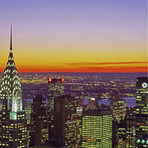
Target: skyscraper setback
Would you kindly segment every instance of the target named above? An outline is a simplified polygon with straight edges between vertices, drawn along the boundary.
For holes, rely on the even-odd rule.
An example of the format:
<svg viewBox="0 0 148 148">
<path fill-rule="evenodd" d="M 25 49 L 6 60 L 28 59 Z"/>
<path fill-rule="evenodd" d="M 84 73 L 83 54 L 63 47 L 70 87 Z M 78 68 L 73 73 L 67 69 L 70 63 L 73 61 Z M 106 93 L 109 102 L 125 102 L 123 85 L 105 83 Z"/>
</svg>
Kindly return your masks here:
<svg viewBox="0 0 148 148">
<path fill-rule="evenodd" d="M 22 92 L 21 83 L 19 78 L 17 69 L 16 69 L 13 55 L 12 44 L 12 28 L 11 26 L 10 43 L 10 48 L 8 60 L 7 65 L 4 71 L 4 73 L 2 77 L 1 89 L 0 96 L 0 147 L 6 148 L 5 147 L 11 148 L 22 147 L 27 147 L 27 121 L 25 118 L 25 111 L 23 110 L 22 101 Z"/>
</svg>

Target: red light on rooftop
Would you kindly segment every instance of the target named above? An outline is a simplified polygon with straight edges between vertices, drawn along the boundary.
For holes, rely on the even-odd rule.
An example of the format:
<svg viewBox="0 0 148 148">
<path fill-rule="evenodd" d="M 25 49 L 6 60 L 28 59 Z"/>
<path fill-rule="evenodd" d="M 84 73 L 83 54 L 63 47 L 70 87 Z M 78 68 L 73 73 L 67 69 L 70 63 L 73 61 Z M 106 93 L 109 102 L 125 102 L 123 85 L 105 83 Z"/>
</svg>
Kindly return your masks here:
<svg viewBox="0 0 148 148">
<path fill-rule="evenodd" d="M 50 77 L 48 81 L 51 82 L 52 80 Z"/>
<path fill-rule="evenodd" d="M 66 81 L 64 80 L 66 79 L 62 78 L 62 82 Z"/>
</svg>

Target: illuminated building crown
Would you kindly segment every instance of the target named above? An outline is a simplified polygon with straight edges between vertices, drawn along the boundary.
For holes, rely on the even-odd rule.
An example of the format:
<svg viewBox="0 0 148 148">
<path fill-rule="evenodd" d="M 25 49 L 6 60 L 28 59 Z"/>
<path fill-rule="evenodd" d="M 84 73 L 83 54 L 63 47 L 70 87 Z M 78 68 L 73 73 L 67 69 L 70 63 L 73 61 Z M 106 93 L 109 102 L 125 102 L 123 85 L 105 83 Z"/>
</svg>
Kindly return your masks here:
<svg viewBox="0 0 148 148">
<path fill-rule="evenodd" d="M 4 105 L 4 99 L 6 99 L 7 109 L 9 111 L 15 112 L 23 110 L 22 109 L 22 94 L 21 83 L 19 78 L 17 69 L 16 69 L 14 60 L 13 56 L 12 45 L 12 27 L 11 25 L 10 42 L 10 48 L 8 60 L 7 65 L 4 71 L 4 73 L 2 77 L 1 90 L 1 106 L 3 103 Z M 0 110 L 2 110 L 2 106 L 0 108 Z"/>
</svg>

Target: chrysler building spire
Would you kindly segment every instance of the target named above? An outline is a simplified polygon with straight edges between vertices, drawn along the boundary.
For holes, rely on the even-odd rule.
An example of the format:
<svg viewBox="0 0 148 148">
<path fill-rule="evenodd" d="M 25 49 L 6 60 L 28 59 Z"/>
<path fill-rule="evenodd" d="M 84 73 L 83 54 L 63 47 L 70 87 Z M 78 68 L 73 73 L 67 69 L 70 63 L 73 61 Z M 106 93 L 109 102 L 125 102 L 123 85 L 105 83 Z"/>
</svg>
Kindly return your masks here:
<svg viewBox="0 0 148 148">
<path fill-rule="evenodd" d="M 12 26 L 11 24 L 11 28 L 10 37 L 10 50 L 12 50 Z"/>
<path fill-rule="evenodd" d="M 21 111 L 22 109 L 22 93 L 21 84 L 17 69 L 16 68 L 13 56 L 12 47 L 12 26 L 11 24 L 10 39 L 10 48 L 8 60 L 6 67 L 4 71 L 4 73 L 2 77 L 1 90 L 3 93 L 7 94 L 7 109 L 11 111 Z M 2 109 L 0 106 L 0 110 Z"/>
</svg>

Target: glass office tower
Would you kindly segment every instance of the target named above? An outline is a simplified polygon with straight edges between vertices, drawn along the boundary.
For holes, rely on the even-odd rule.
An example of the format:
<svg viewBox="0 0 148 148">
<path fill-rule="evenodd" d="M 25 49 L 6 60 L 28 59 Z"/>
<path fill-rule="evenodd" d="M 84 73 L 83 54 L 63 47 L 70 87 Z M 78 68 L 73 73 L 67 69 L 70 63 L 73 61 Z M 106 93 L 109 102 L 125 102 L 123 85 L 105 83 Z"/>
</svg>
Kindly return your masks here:
<svg viewBox="0 0 148 148">
<path fill-rule="evenodd" d="M 85 147 L 94 148 L 112 148 L 112 115 L 111 110 L 86 110 L 88 111 L 84 111 L 82 117 L 82 148 L 87 148 Z"/>
</svg>

